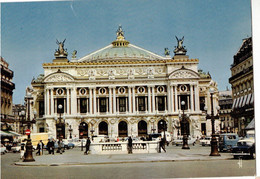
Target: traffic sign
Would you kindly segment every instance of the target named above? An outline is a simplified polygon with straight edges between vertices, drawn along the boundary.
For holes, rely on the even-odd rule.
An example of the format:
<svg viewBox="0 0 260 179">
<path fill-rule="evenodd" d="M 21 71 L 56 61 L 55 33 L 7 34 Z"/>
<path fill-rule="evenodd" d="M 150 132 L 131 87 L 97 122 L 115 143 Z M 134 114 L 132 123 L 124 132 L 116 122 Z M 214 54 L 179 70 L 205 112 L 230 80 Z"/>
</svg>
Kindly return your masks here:
<svg viewBox="0 0 260 179">
<path fill-rule="evenodd" d="M 26 135 L 30 135 L 31 132 L 30 129 L 27 129 L 25 132 Z"/>
</svg>

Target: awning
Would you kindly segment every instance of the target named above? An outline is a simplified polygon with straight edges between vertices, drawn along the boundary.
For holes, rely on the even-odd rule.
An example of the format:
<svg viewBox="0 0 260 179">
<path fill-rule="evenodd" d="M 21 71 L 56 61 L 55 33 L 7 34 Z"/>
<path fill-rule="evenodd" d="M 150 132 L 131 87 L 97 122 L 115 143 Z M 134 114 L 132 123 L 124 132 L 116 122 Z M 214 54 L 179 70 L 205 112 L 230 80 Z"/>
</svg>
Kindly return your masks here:
<svg viewBox="0 0 260 179">
<path fill-rule="evenodd" d="M 246 103 L 248 95 L 245 95 L 244 98 L 242 105 L 242 107 L 244 107 Z"/>
<path fill-rule="evenodd" d="M 8 131 L 9 133 L 15 136 L 21 136 L 21 134 L 19 134 L 13 131 Z"/>
<path fill-rule="evenodd" d="M 254 102 L 254 94 L 252 92 L 252 97 L 250 101 L 250 104 L 253 104 Z"/>
<path fill-rule="evenodd" d="M 12 134 L 2 131 L 0 131 L 0 136 L 14 136 Z"/>
<path fill-rule="evenodd" d="M 247 125 L 245 129 L 247 130 L 251 129 L 255 129 L 255 119 L 253 118 L 251 122 Z"/>
<path fill-rule="evenodd" d="M 247 97 L 246 105 L 249 105 L 250 100 L 252 95 L 252 93 L 251 93 L 249 94 L 248 95 L 248 99 Z"/>
<path fill-rule="evenodd" d="M 238 97 L 240 98 L 237 98 L 237 103 L 235 104 L 235 108 L 238 108 L 238 103 L 239 105 L 240 99 L 242 97 Z"/>
<path fill-rule="evenodd" d="M 238 98 L 235 98 L 232 105 L 232 109 L 234 109 L 237 99 Z"/>
<path fill-rule="evenodd" d="M 240 99 L 239 106 L 237 107 L 241 108 L 242 107 L 243 99 L 244 101 L 244 96 L 241 96 Z"/>
</svg>

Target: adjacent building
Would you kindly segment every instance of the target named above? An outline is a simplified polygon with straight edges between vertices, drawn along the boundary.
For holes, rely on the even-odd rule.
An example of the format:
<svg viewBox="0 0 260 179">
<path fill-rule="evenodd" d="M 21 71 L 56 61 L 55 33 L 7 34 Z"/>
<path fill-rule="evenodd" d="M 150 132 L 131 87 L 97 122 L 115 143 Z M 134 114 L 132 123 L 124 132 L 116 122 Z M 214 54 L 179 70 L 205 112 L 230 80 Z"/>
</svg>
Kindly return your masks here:
<svg viewBox="0 0 260 179">
<path fill-rule="evenodd" d="M 37 79 L 33 79 L 31 83 L 32 87 L 28 94 L 32 99 L 30 115 L 33 119 L 33 111 L 35 111 L 36 119 L 33 132 L 48 132 L 52 137 L 73 138 L 85 138 L 92 135 L 107 135 L 110 137 L 143 136 L 150 133 L 156 132 L 162 132 L 164 129 L 172 133 L 173 136 L 177 136 L 180 125 L 179 115 L 183 108 L 189 116 L 189 134 L 194 137 L 211 134 L 211 121 L 206 119 L 206 112 L 203 107 L 207 106 L 208 114 L 211 110 L 209 89 L 212 88 L 216 91 L 213 96 L 215 115 L 217 111 L 215 108 L 218 104 L 218 90 L 216 82 L 213 81 L 209 73 L 205 73 L 201 70 L 198 70 L 199 59 L 191 59 L 186 54 L 187 51 L 183 45 L 184 37 L 181 39 L 177 39 L 177 45 L 174 50 L 174 56 L 171 58 L 169 50 L 165 47 L 165 56 L 161 56 L 142 48 L 132 44 L 125 39 L 124 32 L 120 26 L 117 31 L 116 40 L 107 46 L 81 58 L 76 58 L 76 51 L 74 51 L 71 60 L 67 59 L 68 54 L 64 47 L 65 40 L 57 43 L 59 47 L 54 54 L 55 58 L 52 62 L 43 64 L 44 74 L 40 74 Z M 220 131 L 219 121 L 216 119 L 216 131 Z M 182 101 L 186 102 L 184 106 L 180 105 Z"/>
<path fill-rule="evenodd" d="M 235 128 L 234 123 L 234 121 L 232 117 L 231 116 L 232 106 L 233 102 L 232 95 L 232 91 L 227 89 L 226 91 L 219 91 L 219 105 L 220 107 L 219 116 L 221 124 L 221 133 L 232 133 L 237 132 L 237 128 Z"/>
<path fill-rule="evenodd" d="M 229 81 L 232 86 L 233 101 L 232 110 L 232 116 L 234 119 L 234 124 L 237 129 L 239 135 L 244 136 L 245 134 L 245 128 L 254 118 L 254 91 L 253 72 L 253 68 L 252 45 L 252 38 L 250 37 L 243 40 L 242 44 L 238 52 L 234 56 L 233 64 L 231 66 L 231 76 L 229 79 Z"/>
<path fill-rule="evenodd" d="M 9 64 L 1 57 L 0 56 L 1 83 L 1 109 L 0 113 L 1 119 L 1 130 L 10 130 L 14 127 L 13 125 L 15 121 L 14 117 L 12 113 L 12 102 L 13 90 L 15 89 L 15 85 L 12 81 L 14 75 L 13 71 L 9 69 Z"/>
</svg>

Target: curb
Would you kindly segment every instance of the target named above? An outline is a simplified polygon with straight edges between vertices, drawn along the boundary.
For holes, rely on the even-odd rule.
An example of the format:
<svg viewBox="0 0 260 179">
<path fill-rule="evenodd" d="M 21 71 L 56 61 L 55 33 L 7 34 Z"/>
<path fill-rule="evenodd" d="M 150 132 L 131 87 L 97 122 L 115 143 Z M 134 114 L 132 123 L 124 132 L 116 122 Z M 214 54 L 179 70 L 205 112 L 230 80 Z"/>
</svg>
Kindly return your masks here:
<svg viewBox="0 0 260 179">
<path fill-rule="evenodd" d="M 51 164 L 45 163 L 37 163 L 33 162 L 29 163 L 19 162 L 14 163 L 14 165 L 19 166 L 54 166 L 74 166 L 81 165 L 79 166 L 95 165 L 99 165 L 116 164 L 124 164 L 141 163 L 148 163 L 165 162 L 179 162 L 196 161 L 205 161 L 222 160 L 228 160 L 232 158 L 220 158 L 218 159 L 191 159 L 183 160 L 179 159 L 169 160 L 160 160 L 142 161 L 143 160 L 137 161 L 128 161 L 110 162 L 100 162 L 94 163 L 96 162 L 90 163 L 55 163 L 49 163 Z"/>
</svg>

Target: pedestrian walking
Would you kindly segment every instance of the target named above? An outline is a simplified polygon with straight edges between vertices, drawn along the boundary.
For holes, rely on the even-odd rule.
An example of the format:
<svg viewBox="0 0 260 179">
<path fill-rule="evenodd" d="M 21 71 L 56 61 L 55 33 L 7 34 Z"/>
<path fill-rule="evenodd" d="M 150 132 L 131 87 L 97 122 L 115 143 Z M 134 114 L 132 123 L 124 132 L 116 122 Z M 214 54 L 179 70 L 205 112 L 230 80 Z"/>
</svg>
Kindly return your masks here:
<svg viewBox="0 0 260 179">
<path fill-rule="evenodd" d="M 62 140 L 60 138 L 58 141 L 58 146 L 57 153 L 63 154 L 62 153 Z"/>
<path fill-rule="evenodd" d="M 131 135 L 128 139 L 128 154 L 132 154 L 132 140 Z"/>
<path fill-rule="evenodd" d="M 89 137 L 88 136 L 86 143 L 86 150 L 84 154 L 87 155 L 88 155 L 88 153 L 90 146 L 91 142 Z"/>
<path fill-rule="evenodd" d="M 40 155 L 41 155 L 41 145 L 42 145 L 40 141 L 39 141 L 37 145 L 37 148 L 35 148 L 39 151 L 36 152 L 36 156 L 37 154 Z"/>
<path fill-rule="evenodd" d="M 48 154 L 51 154 L 51 142 L 49 138 L 48 141 L 47 146 Z"/>
<path fill-rule="evenodd" d="M 161 153 L 161 147 L 164 151 L 165 152 L 166 152 L 165 145 L 165 138 L 161 138 L 160 136 L 159 147 L 159 153 Z"/>
<path fill-rule="evenodd" d="M 25 144 L 23 142 L 21 145 L 20 154 L 20 158 L 23 159 L 24 158 L 25 150 Z"/>
</svg>

